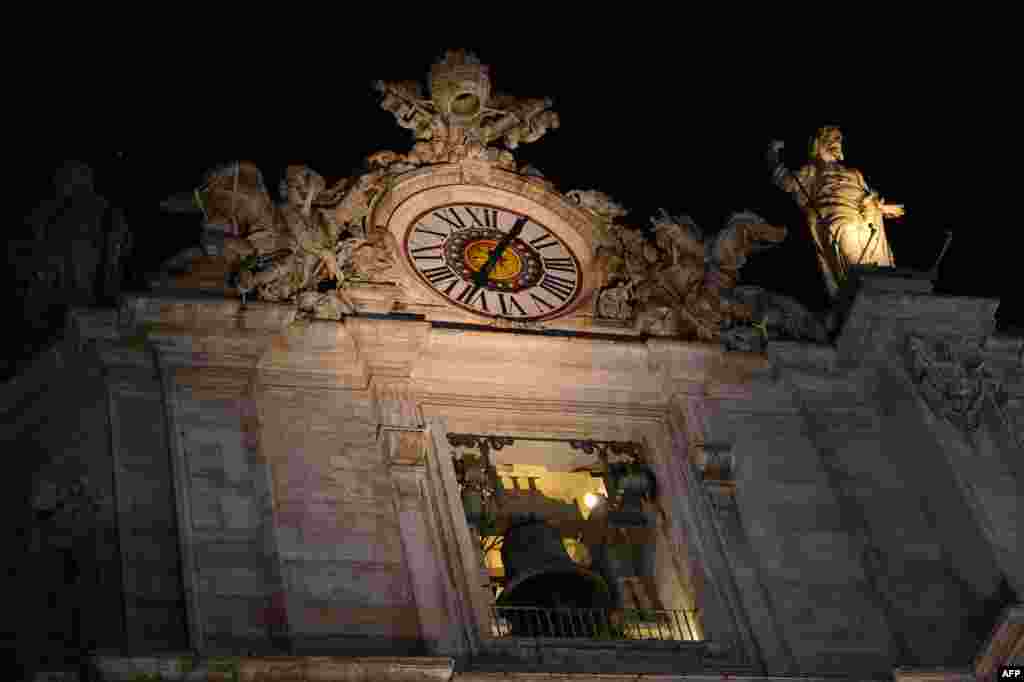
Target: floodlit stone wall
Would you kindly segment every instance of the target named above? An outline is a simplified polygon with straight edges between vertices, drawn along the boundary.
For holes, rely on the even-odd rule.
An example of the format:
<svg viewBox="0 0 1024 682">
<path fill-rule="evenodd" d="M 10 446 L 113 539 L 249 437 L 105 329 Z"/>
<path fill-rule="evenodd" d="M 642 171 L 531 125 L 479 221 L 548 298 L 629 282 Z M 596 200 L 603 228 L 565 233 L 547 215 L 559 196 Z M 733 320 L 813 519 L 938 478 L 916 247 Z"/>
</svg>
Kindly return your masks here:
<svg viewBox="0 0 1024 682">
<path fill-rule="evenodd" d="M 297 325 L 280 307 L 226 302 L 135 300 L 128 324 L 96 312 L 78 318 L 79 336 L 96 342 L 93 366 L 105 368 L 105 378 L 82 369 L 76 395 L 43 389 L 56 380 L 19 383 L 22 402 L 9 401 L 13 438 L 36 456 L 83 460 L 114 475 L 124 624 L 150 648 L 190 646 L 209 653 L 443 654 L 483 660 L 529 649 L 489 638 L 485 577 L 463 514 L 445 440 L 446 432 L 624 440 L 646 443 L 659 486 L 658 575 L 675 572 L 680 590 L 660 596 L 677 607 L 679 593 L 691 600 L 701 632 L 729 660 L 773 674 L 881 673 L 895 666 L 964 665 L 976 653 L 1001 608 L 1020 599 L 1024 562 L 1019 544 L 1021 343 L 991 336 L 990 302 L 874 291 L 858 296 L 835 346 L 772 343 L 761 356 L 662 339 L 628 342 L 432 328 L 429 323 L 369 318 Z M 554 646 L 543 663 L 570 665 L 588 654 Z M 57 399 L 100 405 L 72 415 Z M 955 352 L 942 345 L 955 337 L 977 342 Z"/>
<path fill-rule="evenodd" d="M 409 574 L 403 556 L 402 537 L 393 499 L 393 487 L 376 432 L 370 400 L 355 400 L 345 392 L 304 389 L 267 388 L 260 399 L 262 449 L 269 461 L 274 490 L 274 523 L 281 568 L 287 593 L 287 614 L 293 640 L 298 649 L 414 653 L 421 648 L 418 618 Z"/>
</svg>

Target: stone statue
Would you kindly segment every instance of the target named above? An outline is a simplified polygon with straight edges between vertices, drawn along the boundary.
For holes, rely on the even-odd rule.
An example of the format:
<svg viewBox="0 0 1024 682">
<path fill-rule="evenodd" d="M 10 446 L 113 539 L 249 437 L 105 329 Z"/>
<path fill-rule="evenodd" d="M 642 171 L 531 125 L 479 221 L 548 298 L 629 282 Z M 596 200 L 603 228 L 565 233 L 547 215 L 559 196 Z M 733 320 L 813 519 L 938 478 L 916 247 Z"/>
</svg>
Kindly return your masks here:
<svg viewBox="0 0 1024 682">
<path fill-rule="evenodd" d="M 124 275 L 124 263 L 131 249 L 131 234 L 122 211 L 96 192 L 93 182 L 93 169 L 81 161 L 65 161 L 54 173 L 54 195 L 40 202 L 25 218 L 29 239 L 12 240 L 8 245 L 8 260 L 13 268 L 23 308 L 23 316 L 29 326 L 41 332 L 54 324 L 53 314 L 66 304 L 88 304 L 118 296 Z"/>
<path fill-rule="evenodd" d="M 844 164 L 841 131 L 836 127 L 822 127 L 810 143 L 810 161 L 794 173 L 788 170 L 779 160 L 783 142 L 772 142 L 768 160 L 774 165 L 773 179 L 775 184 L 792 195 L 804 212 L 817 249 L 820 266 L 830 295 L 834 298 L 846 277 L 849 267 L 856 265 L 895 266 L 884 228 L 884 218 L 896 218 L 904 215 L 904 206 L 885 202 L 877 192 L 868 187 L 861 172 Z"/>
<path fill-rule="evenodd" d="M 356 279 L 369 280 L 392 274 L 398 248 L 390 234 L 380 235 L 378 230 L 365 231 L 363 221 L 375 196 L 382 192 L 390 174 L 382 166 L 390 167 L 398 160 L 382 153 L 371 156 L 370 171 L 355 178 L 345 178 L 329 188 L 324 178 L 304 165 L 289 165 L 278 189 L 284 201 L 276 205 L 270 197 L 258 168 L 250 162 L 237 162 L 216 168 L 206 174 L 204 185 L 189 196 L 179 195 L 163 202 L 164 209 L 187 213 L 189 202 L 203 214 L 203 248 L 191 247 L 164 263 L 164 271 L 186 269 L 203 255 L 223 258 L 231 276 L 231 283 L 244 300 L 250 296 L 273 302 L 293 301 L 301 311 L 333 320 L 356 309 L 342 290 Z M 321 283 L 334 281 L 336 287 L 329 293 L 319 291 Z"/>
</svg>

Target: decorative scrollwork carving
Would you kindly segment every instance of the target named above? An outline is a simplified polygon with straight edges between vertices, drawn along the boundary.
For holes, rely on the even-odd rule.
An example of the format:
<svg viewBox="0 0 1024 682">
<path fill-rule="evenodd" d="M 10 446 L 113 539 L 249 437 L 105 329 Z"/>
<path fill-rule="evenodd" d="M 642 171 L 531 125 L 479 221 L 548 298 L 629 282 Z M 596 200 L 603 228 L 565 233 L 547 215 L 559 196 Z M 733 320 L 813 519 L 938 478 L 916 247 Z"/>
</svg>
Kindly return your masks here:
<svg viewBox="0 0 1024 682">
<path fill-rule="evenodd" d="M 416 141 L 412 150 L 400 160 L 414 167 L 426 164 L 459 162 L 467 159 L 485 161 L 510 170 L 517 169 L 511 151 L 521 144 L 533 142 L 560 125 L 558 114 L 551 109 L 552 101 L 547 98 L 518 98 L 491 93 L 490 68 L 473 55 L 463 50 L 449 50 L 431 69 L 428 97 L 418 81 L 377 81 L 373 86 L 382 94 L 381 107 L 394 115 L 399 125 L 412 131 Z"/>
<path fill-rule="evenodd" d="M 641 443 L 616 441 L 582 440 L 570 440 L 569 444 L 572 449 L 580 450 L 587 454 L 596 454 L 605 467 L 617 464 L 631 464 L 644 462 L 644 447 Z"/>
<path fill-rule="evenodd" d="M 481 435 L 473 434 L 462 434 L 448 433 L 447 440 L 452 447 L 461 447 L 479 450 L 481 454 L 485 459 L 489 459 L 490 449 L 500 450 L 506 446 L 514 444 L 514 439 L 506 436 Z"/>
</svg>

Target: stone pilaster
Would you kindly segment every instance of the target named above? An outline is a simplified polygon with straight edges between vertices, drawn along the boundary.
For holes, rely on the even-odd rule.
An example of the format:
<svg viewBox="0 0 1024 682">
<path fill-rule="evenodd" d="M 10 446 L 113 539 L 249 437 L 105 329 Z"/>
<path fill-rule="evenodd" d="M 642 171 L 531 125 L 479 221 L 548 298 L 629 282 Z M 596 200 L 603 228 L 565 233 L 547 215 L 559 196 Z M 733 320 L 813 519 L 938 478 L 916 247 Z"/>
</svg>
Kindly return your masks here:
<svg viewBox="0 0 1024 682">
<path fill-rule="evenodd" d="M 411 579 L 419 620 L 420 631 L 428 652 L 442 654 L 459 654 L 461 647 L 451 623 L 452 618 L 445 595 L 445 572 L 436 528 L 431 515 L 425 456 L 426 436 L 423 431 L 402 431 L 387 429 L 381 433 L 384 440 L 385 455 L 395 492 L 394 501 L 398 518 L 405 560 Z"/>
<path fill-rule="evenodd" d="M 751 661 L 774 673 L 795 670 L 795 664 L 767 595 L 759 580 L 757 567 L 748 543 L 744 542 L 734 495 L 735 487 L 731 467 L 731 446 L 715 446 L 710 442 L 713 437 L 710 411 L 706 395 L 682 394 L 673 398 L 670 414 L 679 431 L 674 443 L 675 455 L 673 463 L 680 472 L 694 513 L 695 535 L 702 537 L 700 554 L 706 564 L 696 586 L 702 608 L 701 618 L 706 639 L 730 637 L 730 644 L 742 645 Z M 685 544 L 696 545 L 696 536 Z"/>
</svg>

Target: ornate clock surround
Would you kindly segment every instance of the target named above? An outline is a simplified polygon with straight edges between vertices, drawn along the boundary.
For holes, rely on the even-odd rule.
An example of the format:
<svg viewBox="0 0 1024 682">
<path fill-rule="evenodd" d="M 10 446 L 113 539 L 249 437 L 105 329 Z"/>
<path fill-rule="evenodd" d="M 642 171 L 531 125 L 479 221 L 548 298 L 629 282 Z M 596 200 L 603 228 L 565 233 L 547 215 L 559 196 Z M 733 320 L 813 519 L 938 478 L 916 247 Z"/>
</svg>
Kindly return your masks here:
<svg viewBox="0 0 1024 682">
<path fill-rule="evenodd" d="M 370 217 L 372 224 L 389 232 L 399 245 L 403 245 L 417 218 L 430 210 L 454 204 L 482 204 L 526 216 L 556 235 L 577 259 L 580 270 L 579 291 L 570 305 L 541 320 L 570 317 L 591 299 L 594 286 L 594 244 L 592 219 L 545 181 L 502 170 L 485 163 L 464 163 L 436 165 L 406 173 L 376 202 Z M 407 284 L 420 298 L 456 308 L 456 304 L 423 283 L 401 246 L 402 255 L 399 259 Z M 469 314 L 476 319 L 492 321 L 496 319 L 459 306 L 459 318 Z"/>
</svg>

